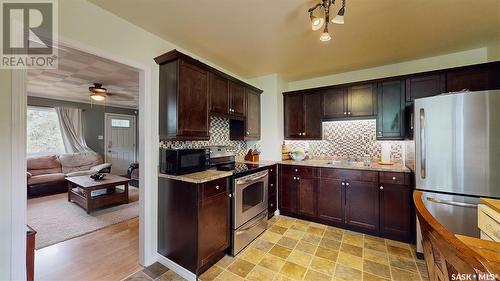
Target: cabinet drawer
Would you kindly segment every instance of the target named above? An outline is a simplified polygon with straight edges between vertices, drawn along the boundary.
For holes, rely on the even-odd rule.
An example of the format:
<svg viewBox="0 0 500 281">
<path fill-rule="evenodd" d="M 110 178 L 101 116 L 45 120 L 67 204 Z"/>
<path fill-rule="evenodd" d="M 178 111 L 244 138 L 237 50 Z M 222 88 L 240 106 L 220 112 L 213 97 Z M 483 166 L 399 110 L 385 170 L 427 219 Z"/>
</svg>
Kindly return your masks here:
<svg viewBox="0 0 500 281">
<path fill-rule="evenodd" d="M 227 178 L 221 178 L 223 179 L 218 179 L 213 181 L 207 182 L 202 184 L 201 191 L 202 193 L 201 200 L 204 200 L 220 193 L 226 192 L 228 187 Z"/>
<path fill-rule="evenodd" d="M 409 174 L 405 173 L 391 172 L 380 172 L 380 182 L 383 184 L 395 184 L 406 185 L 410 184 Z"/>
<path fill-rule="evenodd" d="M 353 170 L 345 169 L 325 168 L 320 169 L 320 178 L 326 178 L 342 180 L 349 180 L 367 182 L 378 182 L 378 173 L 371 171 Z"/>
<path fill-rule="evenodd" d="M 284 175 L 288 175 L 304 177 L 317 177 L 318 173 L 318 169 L 316 168 L 303 166 L 287 165 L 283 165 L 281 166 L 281 170 Z"/>
</svg>

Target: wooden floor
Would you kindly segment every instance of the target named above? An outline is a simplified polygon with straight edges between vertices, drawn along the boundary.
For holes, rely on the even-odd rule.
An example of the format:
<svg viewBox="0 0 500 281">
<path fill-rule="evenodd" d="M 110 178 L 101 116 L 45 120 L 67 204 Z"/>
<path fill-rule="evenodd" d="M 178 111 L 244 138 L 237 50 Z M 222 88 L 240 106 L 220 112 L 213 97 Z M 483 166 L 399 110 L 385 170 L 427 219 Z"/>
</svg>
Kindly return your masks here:
<svg viewBox="0 0 500 281">
<path fill-rule="evenodd" d="M 36 251 L 35 258 L 35 280 L 108 280 L 120 280 L 141 269 L 141 267 L 138 263 L 139 229 L 139 222 L 137 217 L 108 227 L 86 235 L 56 244 Z"/>
</svg>

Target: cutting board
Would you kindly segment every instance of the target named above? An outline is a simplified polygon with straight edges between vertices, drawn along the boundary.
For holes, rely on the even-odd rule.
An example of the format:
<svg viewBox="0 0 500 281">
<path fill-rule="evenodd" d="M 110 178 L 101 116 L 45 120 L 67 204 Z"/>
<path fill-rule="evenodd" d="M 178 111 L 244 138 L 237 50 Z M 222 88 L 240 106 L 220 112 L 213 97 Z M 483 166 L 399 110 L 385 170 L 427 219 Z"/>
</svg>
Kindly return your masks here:
<svg viewBox="0 0 500 281">
<path fill-rule="evenodd" d="M 496 199 L 485 198 L 481 198 L 481 203 L 485 204 L 486 205 L 494 210 L 499 213 L 500 213 L 500 200 Z"/>
</svg>

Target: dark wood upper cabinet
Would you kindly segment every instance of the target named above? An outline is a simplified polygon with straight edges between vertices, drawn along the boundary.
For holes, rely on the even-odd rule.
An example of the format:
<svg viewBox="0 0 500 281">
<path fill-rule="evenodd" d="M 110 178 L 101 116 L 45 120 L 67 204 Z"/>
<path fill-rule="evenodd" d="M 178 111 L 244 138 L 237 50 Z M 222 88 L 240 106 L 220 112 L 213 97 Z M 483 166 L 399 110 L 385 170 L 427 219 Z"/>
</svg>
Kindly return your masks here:
<svg viewBox="0 0 500 281">
<path fill-rule="evenodd" d="M 340 88 L 333 88 L 322 91 L 323 106 L 322 107 L 322 117 L 325 119 L 332 119 L 343 118 L 347 116 L 347 88 L 342 87 Z"/>
<path fill-rule="evenodd" d="M 160 102 L 159 115 L 159 129 L 160 139 L 165 140 L 209 140 L 209 119 L 208 115 L 209 97 L 209 73 L 205 70 L 199 67 L 181 59 L 177 59 L 160 65 L 159 104 Z M 196 111 L 191 109 L 196 107 Z"/>
<path fill-rule="evenodd" d="M 355 227 L 373 231 L 377 231 L 379 227 L 379 210 L 378 187 L 376 182 L 352 181 L 346 181 L 345 196 L 345 224 Z"/>
<path fill-rule="evenodd" d="M 245 87 L 242 85 L 238 83 L 231 81 L 229 83 L 230 109 L 230 114 L 232 115 L 241 116 L 245 116 Z"/>
<path fill-rule="evenodd" d="M 228 79 L 224 78 L 210 72 L 210 97 L 211 101 L 210 112 L 225 115 L 229 114 L 229 83 Z"/>
<path fill-rule="evenodd" d="M 343 180 L 337 179 L 321 178 L 318 188 L 317 197 L 318 204 L 317 216 L 321 219 L 329 221 L 335 223 L 344 223 L 344 189 L 342 184 Z"/>
<path fill-rule="evenodd" d="M 290 94 L 284 94 L 284 129 L 285 139 L 299 139 L 310 140 L 321 139 L 322 137 L 321 111 L 320 110 L 322 101 L 320 92 L 307 92 L 306 93 Z"/>
<path fill-rule="evenodd" d="M 246 103 L 245 101 L 246 107 L 246 130 L 245 135 L 246 133 L 245 140 L 256 140 L 260 139 L 261 131 L 261 112 L 260 93 L 246 88 Z"/>
<path fill-rule="evenodd" d="M 498 88 L 498 84 L 500 79 L 499 75 L 498 66 L 496 67 L 477 67 L 453 70 L 447 73 L 446 77 L 447 87 L 447 91 L 450 92 L 465 90 L 474 91 L 478 91 Z"/>
<path fill-rule="evenodd" d="M 260 140 L 260 98 L 261 90 L 190 57 L 176 50 L 173 50 L 155 58 L 156 63 L 160 65 L 159 86 L 159 134 L 161 140 L 209 140 L 209 118 L 210 114 L 222 116 L 239 122 L 230 122 L 230 138 L 236 140 Z M 249 111 L 248 121 L 246 116 Z"/>
<path fill-rule="evenodd" d="M 413 102 L 415 99 L 420 98 L 438 95 L 442 93 L 446 92 L 446 74 L 436 74 L 432 75 L 425 75 L 408 78 L 406 80 L 406 102 Z"/>
<path fill-rule="evenodd" d="M 303 121 L 303 95 L 299 94 L 292 94 L 288 95 L 284 95 L 284 135 L 286 139 L 301 139 L 304 126 Z"/>
<path fill-rule="evenodd" d="M 322 130 L 321 111 L 319 110 L 321 107 L 321 95 L 318 93 L 313 93 L 309 94 L 304 94 L 303 103 L 304 101 L 304 129 L 302 135 L 303 138 L 310 140 L 318 139 L 322 139 Z"/>
<path fill-rule="evenodd" d="M 377 125 L 377 133 L 376 135 L 377 139 L 404 139 L 405 135 L 404 116 L 405 118 L 405 88 L 403 80 L 393 80 L 379 83 L 378 88 L 378 102 Z"/>
<path fill-rule="evenodd" d="M 348 103 L 347 117 L 357 117 L 374 116 L 376 112 L 376 96 L 377 98 L 376 85 L 374 84 L 365 84 L 363 85 L 353 86 L 348 88 L 348 98 L 347 105 Z"/>
</svg>

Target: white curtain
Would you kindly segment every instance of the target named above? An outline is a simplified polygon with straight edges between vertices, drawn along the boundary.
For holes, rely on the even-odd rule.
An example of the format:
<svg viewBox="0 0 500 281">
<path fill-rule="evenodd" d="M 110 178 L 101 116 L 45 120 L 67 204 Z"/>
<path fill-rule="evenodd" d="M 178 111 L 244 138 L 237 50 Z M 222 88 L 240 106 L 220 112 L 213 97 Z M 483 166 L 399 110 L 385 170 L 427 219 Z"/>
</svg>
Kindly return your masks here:
<svg viewBox="0 0 500 281">
<path fill-rule="evenodd" d="M 85 139 L 83 135 L 82 116 L 82 110 L 77 108 L 72 108 L 56 107 L 55 109 L 57 113 L 63 140 L 66 152 L 69 153 L 83 152 L 92 151 L 86 144 Z"/>
</svg>

